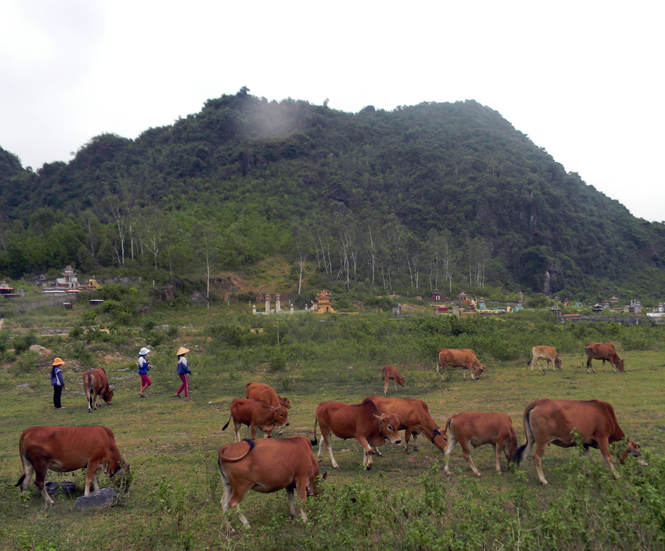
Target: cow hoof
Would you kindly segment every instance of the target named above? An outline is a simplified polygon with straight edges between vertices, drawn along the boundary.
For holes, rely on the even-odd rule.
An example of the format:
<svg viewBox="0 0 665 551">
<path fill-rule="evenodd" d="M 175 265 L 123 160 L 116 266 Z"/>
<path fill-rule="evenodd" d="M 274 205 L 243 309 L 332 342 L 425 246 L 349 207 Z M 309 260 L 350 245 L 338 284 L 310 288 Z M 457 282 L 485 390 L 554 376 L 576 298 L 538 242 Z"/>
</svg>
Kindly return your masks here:
<svg viewBox="0 0 665 551">
<path fill-rule="evenodd" d="M 541 481 L 541 483 L 543 486 L 547 486 L 548 484 L 548 482 L 546 481 Z"/>
</svg>

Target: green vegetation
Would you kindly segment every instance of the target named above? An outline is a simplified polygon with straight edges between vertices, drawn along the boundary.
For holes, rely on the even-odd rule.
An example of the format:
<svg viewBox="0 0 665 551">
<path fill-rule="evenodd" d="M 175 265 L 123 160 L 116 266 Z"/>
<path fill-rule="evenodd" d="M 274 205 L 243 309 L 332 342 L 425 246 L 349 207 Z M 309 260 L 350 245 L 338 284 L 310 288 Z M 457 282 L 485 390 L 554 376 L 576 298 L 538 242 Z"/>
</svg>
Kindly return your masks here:
<svg viewBox="0 0 665 551">
<path fill-rule="evenodd" d="M 118 324 L 115 311 L 135 312 L 146 292 L 142 288 L 115 296 L 116 306 L 110 312 L 77 303 L 74 311 L 48 310 L 41 319 L 37 312 L 6 319 L 8 344 L 31 331 L 48 351 L 45 356 L 23 354 L 0 369 L 0 520 L 0 549 L 344 549 L 615 549 L 661 549 L 665 543 L 665 472 L 662 397 L 664 327 L 579 323 L 555 326 L 551 313 L 525 312 L 499 318 L 428 316 L 394 319 L 386 314 L 347 316 L 288 315 L 267 317 L 228 312 L 227 306 L 173 308 L 154 304 L 150 314 Z M 438 424 L 458 411 L 504 411 L 511 416 L 522 441 L 521 413 L 526 405 L 537 398 L 604 399 L 613 404 L 624 432 L 642 445 L 647 468 L 630 459 L 619 469 L 622 479 L 614 481 L 597 450 L 586 459 L 579 451 L 549 447 L 542 464 L 551 486 L 540 487 L 532 464 L 496 475 L 491 447 L 477 448 L 473 459 L 484 477 L 476 480 L 457 448 L 452 455 L 450 480 L 443 475 L 443 455 L 425 440 L 418 451 L 406 456 L 399 447 L 384 445 L 371 473 L 363 472 L 360 447 L 355 441 L 332 440 L 340 471 L 334 471 L 325 452 L 321 469 L 329 472 L 322 495 L 305 504 L 310 523 L 289 522 L 286 492 L 267 495 L 250 492 L 240 506 L 253 528 L 244 532 L 234 514 L 222 514 L 219 504 L 222 492 L 216 461 L 217 449 L 233 440 L 232 431 L 221 432 L 231 400 L 243 395 L 246 381 L 264 381 L 291 400 L 290 423 L 283 436 L 311 435 L 316 404 L 329 399 L 355 403 L 382 390 L 380 370 L 385 363 L 395 364 L 406 378 L 406 388 L 389 394 L 424 399 Z M 132 476 L 117 507 L 104 511 L 77 513 L 72 499 L 57 495 L 55 507 L 46 510 L 34 487 L 22 495 L 13 487 L 21 471 L 17 448 L 18 438 L 26 427 L 41 424 L 101 424 L 112 428 L 124 457 L 131 463 Z M 479 381 L 463 381 L 460 371 L 448 371 L 443 382 L 434 371 L 434 351 L 443 346 L 474 348 L 487 369 Z M 88 415 L 81 383 L 82 371 L 93 365 L 104 366 L 115 389 L 113 404 Z M 613 341 L 627 368 L 623 375 L 596 366 L 597 375 L 587 375 L 581 349 L 590 340 Z M 563 360 L 563 372 L 541 374 L 525 367 L 531 345 L 556 345 Z M 138 396 L 139 381 L 135 371 L 137 350 L 153 337 L 153 385 L 143 401 Z M 63 396 L 65 411 L 52 410 L 48 366 L 55 355 L 65 358 L 64 375 L 70 391 Z M 191 402 L 170 397 L 180 384 L 175 372 L 175 351 L 180 344 L 190 348 Z M 74 480 L 81 490 L 83 473 L 49 474 L 50 481 Z M 72 330 L 68 336 L 44 336 L 43 324 Z M 227 530 L 227 521 L 241 533 L 234 535 Z M 27 359 L 31 368 L 15 368 Z"/>
<path fill-rule="evenodd" d="M 369 106 L 355 115 L 288 99 L 279 103 L 252 96 L 245 90 L 206 102 L 201 112 L 164 127 L 147 129 L 136 141 L 104 133 L 83 146 L 69 163 L 51 162 L 36 170 L 23 168 L 16 157 L 0 148 L 0 273 L 13 278 L 44 272 L 52 278 L 69 262 L 86 274 L 143 275 L 147 279 L 178 284 L 187 277 L 206 278 L 222 269 L 247 269 L 266 257 L 281 255 L 290 261 L 292 290 L 335 285 L 372 294 L 421 293 L 460 285 L 565 294 L 573 299 L 588 293 L 646 300 L 664 283 L 665 226 L 634 218 L 623 206 L 600 193 L 564 168 L 494 111 L 473 101 L 450 104 L 424 103 L 387 112 Z"/>
</svg>

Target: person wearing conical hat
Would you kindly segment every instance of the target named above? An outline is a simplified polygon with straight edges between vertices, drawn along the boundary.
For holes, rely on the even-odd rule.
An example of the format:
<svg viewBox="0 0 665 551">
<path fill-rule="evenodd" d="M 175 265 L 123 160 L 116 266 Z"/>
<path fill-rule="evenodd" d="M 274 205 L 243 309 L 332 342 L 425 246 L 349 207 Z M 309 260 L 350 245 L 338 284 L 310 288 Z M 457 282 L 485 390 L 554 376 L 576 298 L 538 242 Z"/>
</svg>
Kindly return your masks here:
<svg viewBox="0 0 665 551">
<path fill-rule="evenodd" d="M 138 373 L 141 378 L 141 383 L 140 398 L 146 398 L 145 391 L 151 385 L 151 381 L 147 374 L 150 368 L 150 363 L 147 357 L 150 352 L 148 348 L 144 347 L 139 351 L 138 368 Z"/>
<path fill-rule="evenodd" d="M 188 363 L 187 359 L 185 355 L 190 351 L 184 347 L 180 347 L 176 354 L 178 358 L 177 365 L 177 372 L 182 382 L 182 384 L 178 391 L 172 396 L 176 397 L 180 397 L 181 392 L 184 390 L 185 395 L 185 399 L 188 399 L 188 376 L 191 372 L 188 367 Z"/>
<path fill-rule="evenodd" d="M 54 359 L 50 375 L 51 375 L 51 383 L 54 389 L 53 403 L 56 409 L 65 409 L 61 402 L 61 398 L 62 390 L 66 388 L 61 368 L 65 363 L 60 357 Z"/>
</svg>

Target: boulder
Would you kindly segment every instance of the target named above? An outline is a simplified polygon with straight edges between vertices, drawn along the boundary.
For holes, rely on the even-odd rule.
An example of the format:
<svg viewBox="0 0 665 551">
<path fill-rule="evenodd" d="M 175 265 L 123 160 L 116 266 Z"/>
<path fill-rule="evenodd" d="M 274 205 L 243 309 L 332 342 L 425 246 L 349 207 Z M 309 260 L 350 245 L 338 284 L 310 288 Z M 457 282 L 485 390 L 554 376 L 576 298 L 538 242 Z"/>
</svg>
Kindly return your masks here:
<svg viewBox="0 0 665 551">
<path fill-rule="evenodd" d="M 87 496 L 83 496 L 76 499 L 75 508 L 79 510 L 94 508 L 106 507 L 110 505 L 115 501 L 116 493 L 113 488 L 108 487 L 91 493 Z"/>
</svg>

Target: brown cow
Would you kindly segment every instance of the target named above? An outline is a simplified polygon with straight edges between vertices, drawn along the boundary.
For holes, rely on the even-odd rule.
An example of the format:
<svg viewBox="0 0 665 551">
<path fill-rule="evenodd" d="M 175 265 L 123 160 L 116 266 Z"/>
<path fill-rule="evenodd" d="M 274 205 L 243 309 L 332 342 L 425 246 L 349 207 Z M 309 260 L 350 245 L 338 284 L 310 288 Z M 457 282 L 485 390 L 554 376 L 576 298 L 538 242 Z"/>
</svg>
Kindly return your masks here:
<svg viewBox="0 0 665 551">
<path fill-rule="evenodd" d="M 542 399 L 531 403 L 524 411 L 524 424 L 526 443 L 516 451 L 515 458 L 517 464 L 530 453 L 535 443 L 535 450 L 532 455 L 540 482 L 544 485 L 548 484 L 542 471 L 541 460 L 549 443 L 565 448 L 575 446 L 574 430 L 580 435 L 586 453 L 589 447 L 599 448 L 616 479 L 620 477 L 613 465 L 608 444 L 624 439 L 625 435 L 618 424 L 613 407 L 607 402 L 597 400 L 581 401 L 557 400 Z M 636 456 L 641 456 L 638 444 L 628 441 L 626 451 Z M 627 456 L 624 452 L 622 460 Z"/>
<path fill-rule="evenodd" d="M 417 435 L 423 434 L 439 449 L 444 453 L 446 446 L 446 438 L 445 433 L 440 431 L 437 424 L 430 415 L 427 404 L 423 401 L 418 399 L 412 399 L 372 396 L 365 399 L 373 401 L 380 413 L 392 413 L 397 415 L 399 419 L 399 430 L 405 430 L 405 453 L 409 453 L 409 439 L 413 436 L 413 450 L 418 452 Z"/>
<path fill-rule="evenodd" d="M 625 372 L 624 361 L 619 358 L 613 345 L 609 343 L 589 343 L 583 348 L 587 356 L 587 371 L 589 374 L 589 367 L 595 373 L 596 373 L 592 365 L 592 360 L 602 360 L 604 366 L 606 361 L 609 361 L 616 373 L 618 367 L 618 371 Z"/>
<path fill-rule="evenodd" d="M 398 382 L 404 388 L 404 377 L 400 375 L 395 367 L 391 365 L 387 365 L 382 368 L 382 374 L 384 385 L 384 394 L 387 394 L 390 379 L 393 380 L 395 384 L 395 390 L 397 390 L 397 386 Z"/>
<path fill-rule="evenodd" d="M 92 369 L 84 373 L 83 378 L 84 389 L 88 403 L 88 411 L 92 413 L 93 401 L 94 403 L 94 409 L 98 409 L 98 396 L 102 398 L 106 404 L 111 405 L 114 392 L 110 387 L 104 367 L 103 368 Z"/>
<path fill-rule="evenodd" d="M 308 495 L 318 495 L 316 479 L 319 475 L 319 467 L 312 450 L 312 445 L 306 437 L 296 437 L 254 441 L 250 440 L 228 445 L 219 450 L 218 463 L 224 487 L 224 494 L 220 504 L 224 511 L 237 507 L 249 489 L 262 493 L 271 493 L 286 488 L 289 501 L 289 510 L 292 517 L 298 515 L 294 505 L 294 487 L 302 506 Z M 249 528 L 247 519 L 239 512 L 240 521 Z M 303 521 L 307 521 L 306 513 L 300 508 Z"/>
<path fill-rule="evenodd" d="M 457 442 L 461 445 L 464 459 L 468 462 L 472 470 L 477 477 L 482 476 L 471 459 L 470 444 L 475 448 L 490 443 L 494 449 L 496 460 L 496 471 L 501 474 L 501 451 L 505 454 L 508 464 L 512 461 L 517 449 L 517 434 L 513 426 L 511 418 L 506 413 L 490 412 L 466 412 L 453 415 L 446 421 L 446 432 L 449 433 L 447 447 L 445 453 L 446 461 L 444 471 L 449 476 L 449 458 Z"/>
<path fill-rule="evenodd" d="M 446 368 L 449 365 L 453 367 L 462 367 L 464 379 L 466 379 L 466 370 L 470 371 L 472 379 L 479 378 L 485 368 L 481 364 L 477 358 L 473 350 L 467 349 L 440 349 L 437 354 L 437 373 L 441 372 L 442 378 Z"/>
<path fill-rule="evenodd" d="M 254 439 L 258 428 L 265 433 L 265 438 L 269 438 L 276 425 L 289 425 L 288 418 L 288 412 L 283 406 L 279 406 L 274 407 L 263 401 L 239 398 L 232 401 L 230 408 L 231 412 L 229 419 L 222 429 L 224 431 L 227 427 L 233 418 L 236 442 L 240 442 L 240 429 L 243 424 L 250 426 L 251 434 L 251 438 Z"/>
<path fill-rule="evenodd" d="M 333 468 L 340 468 L 333 457 L 330 432 L 342 439 L 356 438 L 363 447 L 363 464 L 369 471 L 373 463 L 371 454 L 374 453 L 374 449 L 384 444 L 386 439 L 398 445 L 401 441 L 398 431 L 399 419 L 396 414 L 381 414 L 374 403 L 366 398 L 361 404 L 352 405 L 339 402 L 330 401 L 319 404 L 316 411 L 316 416 L 313 445 L 315 445 L 317 436 L 316 431 L 317 424 L 320 425 L 322 434 L 319 444 L 318 457 L 321 461 L 322 449 L 324 442 L 329 452 Z"/>
<path fill-rule="evenodd" d="M 102 426 L 64 427 L 37 426 L 26 429 L 20 437 L 19 450 L 24 472 L 15 486 L 21 486 L 21 492 L 28 488 L 34 473 L 36 476 L 35 483 L 48 505 L 55 505 L 44 487 L 48 469 L 57 472 L 69 472 L 86 468 L 85 496 L 90 493 L 90 484 L 92 483 L 95 491 L 99 490 L 97 479 L 99 470 L 112 477 L 121 470 L 129 471 L 129 465 L 125 464 L 115 443 L 113 432 L 108 428 Z"/>
<path fill-rule="evenodd" d="M 562 363 L 558 355 L 555 347 L 545 346 L 533 346 L 531 353 L 531 361 L 526 363 L 531 365 L 531 369 L 533 372 L 534 361 L 538 366 L 540 371 L 545 373 L 548 363 L 551 363 L 554 371 L 557 369 L 562 369 Z M 542 359 L 546 360 L 545 369 L 541 368 L 539 361 Z"/>
<path fill-rule="evenodd" d="M 278 396 L 275 390 L 271 386 L 262 383 L 250 382 L 245 385 L 247 399 L 262 400 L 273 406 L 281 405 L 290 410 L 290 402 L 288 398 Z"/>
</svg>

